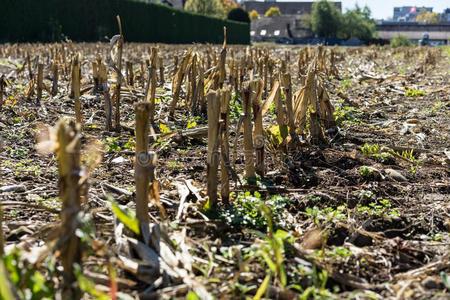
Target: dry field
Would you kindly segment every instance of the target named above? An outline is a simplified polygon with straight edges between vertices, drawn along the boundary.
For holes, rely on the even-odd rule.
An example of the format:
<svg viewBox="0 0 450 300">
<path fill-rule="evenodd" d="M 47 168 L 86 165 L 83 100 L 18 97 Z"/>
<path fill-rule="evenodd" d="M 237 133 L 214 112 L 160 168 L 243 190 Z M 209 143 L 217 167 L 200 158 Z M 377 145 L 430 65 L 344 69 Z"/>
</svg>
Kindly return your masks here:
<svg viewBox="0 0 450 300">
<path fill-rule="evenodd" d="M 119 35 L 109 44 L 40 44 L 0 45 L 0 203 L 3 214 L 1 229 L 0 298 L 7 299 L 80 299 L 302 299 L 450 299 L 450 48 L 310 48 L 264 45 L 248 47 L 234 46 L 123 44 Z"/>
</svg>

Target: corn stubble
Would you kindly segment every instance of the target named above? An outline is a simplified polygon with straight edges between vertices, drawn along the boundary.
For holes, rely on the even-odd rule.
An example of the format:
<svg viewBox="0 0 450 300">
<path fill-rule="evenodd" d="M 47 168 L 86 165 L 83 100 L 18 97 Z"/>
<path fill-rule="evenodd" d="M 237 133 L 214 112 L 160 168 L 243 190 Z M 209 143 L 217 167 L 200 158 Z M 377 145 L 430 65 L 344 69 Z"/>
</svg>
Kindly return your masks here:
<svg viewBox="0 0 450 300">
<path fill-rule="evenodd" d="M 244 165 L 243 176 L 250 186 L 255 187 L 257 177 L 264 178 L 267 172 L 267 129 L 273 121 L 279 128 L 283 146 L 294 150 L 303 146 L 299 139 L 308 140 L 312 145 L 328 143 L 324 130 L 334 126 L 333 109 L 325 84 L 324 76 L 338 76 L 335 66 L 328 67 L 329 58 L 324 51 L 301 50 L 298 62 L 298 76 L 292 75 L 289 54 L 279 59 L 270 56 L 269 50 L 228 48 L 225 29 L 223 46 L 217 50 L 210 46 L 195 46 L 174 56 L 172 66 L 165 66 L 164 45 L 144 50 L 148 58 L 144 61 L 130 58 L 126 51 L 120 18 L 118 18 L 119 34 L 111 39 L 106 60 L 98 53 L 88 67 L 92 73 L 92 94 L 103 107 L 99 117 L 108 136 L 114 130 L 118 132 L 125 128 L 134 135 L 135 149 L 134 155 L 135 211 L 138 229 L 134 231 L 127 227 L 119 217 L 115 216 L 114 249 L 118 259 L 117 265 L 136 281 L 157 290 L 165 287 L 184 284 L 204 299 L 212 298 L 195 274 L 185 234 L 176 237 L 179 244 L 175 247 L 165 223 L 170 220 L 170 215 L 160 199 L 161 185 L 157 177 L 157 153 L 153 144 L 161 143 L 176 136 L 181 138 L 198 137 L 207 139 L 205 200 L 192 185 L 186 183 L 185 198 L 190 195 L 198 199 L 201 204 L 208 203 L 211 211 L 231 204 L 232 181 L 241 183 L 235 164 L 239 155 L 243 156 Z M 82 128 L 87 129 L 83 115 L 82 93 L 88 91 L 81 70 L 84 64 L 79 50 L 70 44 L 64 47 L 55 49 L 49 59 L 52 84 L 49 94 L 56 96 L 62 92 L 60 81 L 67 79 L 71 82 L 69 96 L 73 97 L 75 120 L 62 119 L 57 123 L 55 149 L 58 162 L 60 196 L 63 204 L 61 212 L 61 230 L 58 243 L 63 271 L 62 299 L 80 299 L 82 295 L 75 274 L 74 265 L 82 266 L 83 246 L 75 231 L 80 228 L 79 217 L 83 203 L 87 203 L 87 179 L 80 162 Z M 176 124 L 179 114 L 207 118 L 207 125 L 177 133 L 155 134 L 154 130 L 161 121 Z M 30 82 L 25 93 L 30 97 L 35 93 L 39 102 L 44 102 L 44 63 L 37 63 L 37 78 L 33 73 L 31 54 L 25 53 Z M 134 104 L 134 129 L 126 126 L 121 115 L 122 103 Z M 164 88 L 171 85 L 171 97 L 166 103 L 157 103 L 157 86 Z M 0 110 L 5 98 L 6 80 L 3 75 L 0 79 Z M 233 159 L 230 156 L 230 137 L 235 138 Z M 187 221 L 182 208 L 176 219 Z M 149 207 L 156 207 L 159 215 L 154 218 Z M 297 80 L 302 87 L 295 93 Z M 273 106 L 275 114 L 272 119 L 269 113 Z M 124 64 L 126 77 L 122 75 L 122 60 Z M 236 120 L 231 118 L 231 112 L 237 115 Z M 163 120 L 161 114 L 166 114 L 168 120 Z M 113 133 L 121 137 L 127 133 Z M 0 251 L 4 247 L 0 238 Z"/>
</svg>

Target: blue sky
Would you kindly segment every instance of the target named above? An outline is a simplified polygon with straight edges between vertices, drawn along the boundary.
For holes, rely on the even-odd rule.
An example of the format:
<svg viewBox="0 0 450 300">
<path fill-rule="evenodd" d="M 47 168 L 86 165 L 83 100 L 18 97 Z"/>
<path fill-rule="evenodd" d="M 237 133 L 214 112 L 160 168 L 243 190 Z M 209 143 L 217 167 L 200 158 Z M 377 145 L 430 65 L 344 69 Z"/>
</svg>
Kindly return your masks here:
<svg viewBox="0 0 450 300">
<path fill-rule="evenodd" d="M 422 6 L 433 7 L 435 12 L 442 12 L 446 8 L 450 8 L 450 0 L 341 0 L 343 3 L 344 10 L 347 8 L 353 8 L 356 3 L 357 3 L 361 6 L 367 5 L 371 9 L 373 17 L 377 19 L 386 19 L 392 17 L 393 13 L 393 8 L 396 6 Z M 298 0 L 279 0 L 280 2 L 285 1 L 300 1 Z"/>
</svg>

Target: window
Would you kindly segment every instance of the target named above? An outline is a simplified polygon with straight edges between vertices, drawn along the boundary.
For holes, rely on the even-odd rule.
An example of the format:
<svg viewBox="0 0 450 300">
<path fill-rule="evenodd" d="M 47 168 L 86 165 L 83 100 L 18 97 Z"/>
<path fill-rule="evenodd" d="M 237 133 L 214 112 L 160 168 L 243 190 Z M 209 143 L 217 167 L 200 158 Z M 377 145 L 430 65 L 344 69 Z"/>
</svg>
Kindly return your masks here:
<svg viewBox="0 0 450 300">
<path fill-rule="evenodd" d="M 274 32 L 274 36 L 279 36 L 280 34 L 280 30 L 275 30 Z"/>
<path fill-rule="evenodd" d="M 250 34 L 252 36 L 254 36 L 255 35 L 255 31 L 251 31 Z"/>
<path fill-rule="evenodd" d="M 261 36 L 265 36 L 267 34 L 267 30 L 261 30 L 260 34 Z"/>
</svg>

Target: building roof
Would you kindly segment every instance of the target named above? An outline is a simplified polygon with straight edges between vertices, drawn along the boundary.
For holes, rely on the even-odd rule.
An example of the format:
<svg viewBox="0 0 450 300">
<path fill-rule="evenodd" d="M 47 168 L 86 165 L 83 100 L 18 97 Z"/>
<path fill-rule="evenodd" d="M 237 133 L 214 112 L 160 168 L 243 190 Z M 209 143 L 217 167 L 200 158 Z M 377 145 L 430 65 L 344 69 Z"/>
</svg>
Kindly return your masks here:
<svg viewBox="0 0 450 300">
<path fill-rule="evenodd" d="M 270 7 L 275 6 L 279 8 L 282 14 L 294 15 L 297 14 L 311 14 L 313 1 L 305 2 L 281 2 L 269 1 L 265 2 L 255 1 L 244 1 L 243 4 L 244 9 L 248 11 L 256 10 L 260 14 L 264 14 Z M 341 2 L 334 2 L 336 6 L 341 12 L 342 6 Z"/>
</svg>

